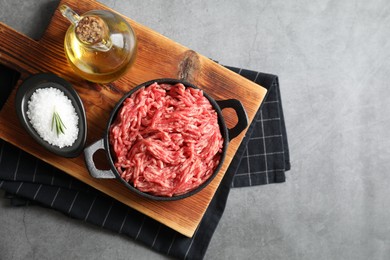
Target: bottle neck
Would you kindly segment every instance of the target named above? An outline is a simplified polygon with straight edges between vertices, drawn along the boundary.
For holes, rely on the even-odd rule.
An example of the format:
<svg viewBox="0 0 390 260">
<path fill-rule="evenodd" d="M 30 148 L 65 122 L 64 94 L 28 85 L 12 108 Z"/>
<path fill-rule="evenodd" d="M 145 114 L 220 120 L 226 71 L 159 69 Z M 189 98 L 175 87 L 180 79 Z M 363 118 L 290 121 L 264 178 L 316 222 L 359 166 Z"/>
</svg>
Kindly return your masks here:
<svg viewBox="0 0 390 260">
<path fill-rule="evenodd" d="M 99 51 L 108 51 L 112 46 L 112 42 L 109 35 L 109 30 L 107 25 L 101 17 L 91 15 L 82 17 L 75 26 L 75 33 L 78 40 L 91 49 L 95 49 Z"/>
<path fill-rule="evenodd" d="M 112 46 L 112 42 L 110 38 L 109 28 L 106 23 L 101 17 L 94 15 L 90 15 L 80 16 L 70 8 L 66 5 L 62 5 L 59 9 L 64 17 L 66 17 L 72 24 L 75 28 L 76 37 L 82 44 L 91 49 L 104 52 L 110 50 Z"/>
</svg>

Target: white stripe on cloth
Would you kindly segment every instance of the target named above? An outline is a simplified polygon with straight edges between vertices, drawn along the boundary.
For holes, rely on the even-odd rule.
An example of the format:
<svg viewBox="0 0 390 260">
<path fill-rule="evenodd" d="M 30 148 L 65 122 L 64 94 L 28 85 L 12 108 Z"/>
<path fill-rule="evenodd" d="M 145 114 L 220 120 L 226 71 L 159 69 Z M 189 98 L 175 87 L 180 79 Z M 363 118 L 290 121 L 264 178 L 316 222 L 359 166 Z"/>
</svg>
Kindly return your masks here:
<svg viewBox="0 0 390 260">
<path fill-rule="evenodd" d="M 192 238 L 191 237 L 191 241 L 187 250 L 184 257 L 184 260 L 187 259 L 188 254 L 192 246 L 194 241 L 197 234 L 196 230 Z M 198 227 L 197 230 L 199 227 L 198 225 Z"/>
<path fill-rule="evenodd" d="M 260 114 L 261 120 L 261 124 L 263 135 L 263 142 L 265 162 L 265 170 L 266 168 L 265 172 L 267 181 L 267 185 L 269 183 L 268 174 L 267 155 L 266 157 L 267 152 L 266 149 L 266 145 L 264 135 L 265 135 L 264 131 L 263 114 L 261 109 Z"/>
<path fill-rule="evenodd" d="M 283 156 L 283 162 L 285 162 L 285 155 L 284 150 L 285 152 L 284 145 L 283 137 L 282 136 L 281 148 L 282 146 Z M 280 105 L 277 106 L 278 115 L 281 115 L 282 111 L 280 111 Z M 280 94 L 279 96 L 280 92 L 278 91 L 276 91 L 277 100 L 281 99 L 280 98 Z M 279 122 L 280 128 L 281 130 L 282 128 L 282 121 Z"/>
<path fill-rule="evenodd" d="M 69 208 L 68 213 L 68 215 L 71 211 L 77 198 L 79 194 L 79 191 L 76 192 L 78 193 L 76 193 L 74 198 Z"/>
<path fill-rule="evenodd" d="M 54 203 L 61 188 L 59 186 L 57 190 L 57 191 L 51 203 L 51 207 L 53 207 Z"/>
<path fill-rule="evenodd" d="M 135 240 L 137 240 L 140 234 L 144 224 L 146 217 L 145 215 L 143 218 L 143 219 L 142 223 L 135 238 Z"/>
<path fill-rule="evenodd" d="M 276 172 L 280 171 L 284 172 L 286 170 L 284 169 L 273 169 L 271 170 L 263 171 L 259 171 L 248 173 L 236 173 L 236 176 L 242 176 L 250 174 L 254 175 L 257 174 L 262 174 L 268 172 L 268 173 L 272 172 Z"/>
<path fill-rule="evenodd" d="M 272 135 L 259 137 L 253 137 L 249 138 L 252 140 L 261 139 L 269 138 L 282 137 L 282 135 L 280 134 L 276 135 Z"/>
<path fill-rule="evenodd" d="M 263 104 L 268 104 L 275 103 L 279 103 L 279 100 L 274 100 L 272 101 L 264 101 Z"/>
<path fill-rule="evenodd" d="M 114 201 L 112 201 L 108 211 L 106 214 L 106 215 L 102 224 L 102 226 L 103 228 L 109 215 L 111 210 L 114 203 Z"/>
<path fill-rule="evenodd" d="M 36 173 L 38 164 L 38 160 L 36 158 L 35 163 L 34 169 L 32 182 L 35 183 Z"/>
<path fill-rule="evenodd" d="M 247 156 L 249 157 L 253 157 L 264 156 L 271 155 L 284 154 L 284 151 L 280 151 L 280 152 L 265 153 L 259 154 L 253 154 Z"/>
<path fill-rule="evenodd" d="M 168 249 L 167 254 L 169 254 L 172 247 L 175 241 L 177 234 L 178 233 L 175 233 L 173 238 L 172 239 L 172 240 Z"/>
<path fill-rule="evenodd" d="M 33 198 L 35 200 L 42 186 L 42 184 L 40 184 Z"/>
<path fill-rule="evenodd" d="M 18 150 L 18 154 L 17 163 L 14 174 L 14 181 L 16 181 L 18 169 L 19 167 L 21 152 L 21 150 Z"/>
<path fill-rule="evenodd" d="M 122 230 L 126 221 L 127 217 L 129 213 L 129 209 L 127 209 L 127 211 L 122 223 L 120 228 L 119 233 L 122 233 Z"/>
<path fill-rule="evenodd" d="M 19 194 L 18 193 L 23 184 L 23 182 L 21 182 L 18 188 L 19 189 L 17 189 L 15 194 Z"/>
<path fill-rule="evenodd" d="M 97 198 L 97 195 L 95 195 L 93 202 L 92 202 L 90 207 L 85 218 L 84 219 L 85 222 L 88 218 L 92 208 Z"/>
<path fill-rule="evenodd" d="M 247 160 L 248 176 L 249 182 L 249 186 L 252 186 L 251 179 L 251 173 L 250 173 L 251 171 L 249 157 L 249 152 L 247 147 L 245 151 L 246 151 Z"/>
<path fill-rule="evenodd" d="M 280 120 L 280 118 L 278 117 L 276 118 L 262 119 L 263 122 L 270 121 Z"/>
<path fill-rule="evenodd" d="M 151 247 L 154 247 L 154 245 L 160 232 L 161 228 L 161 224 L 160 224 L 156 234 L 155 236 Z"/>
<path fill-rule="evenodd" d="M 253 81 L 253 82 L 257 82 L 256 81 L 260 73 L 258 71 L 255 78 Z"/>
<path fill-rule="evenodd" d="M 51 184 L 53 187 L 55 176 L 55 175 L 52 170 L 52 175 Z"/>
</svg>

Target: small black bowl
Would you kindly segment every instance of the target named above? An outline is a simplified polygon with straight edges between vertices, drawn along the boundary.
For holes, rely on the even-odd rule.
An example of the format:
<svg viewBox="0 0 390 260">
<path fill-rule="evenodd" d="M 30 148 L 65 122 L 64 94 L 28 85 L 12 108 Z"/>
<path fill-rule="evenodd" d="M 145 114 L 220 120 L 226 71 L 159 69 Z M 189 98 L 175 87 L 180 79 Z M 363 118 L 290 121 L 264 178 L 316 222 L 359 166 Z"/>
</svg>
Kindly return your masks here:
<svg viewBox="0 0 390 260">
<path fill-rule="evenodd" d="M 26 130 L 34 139 L 37 142 L 49 151 L 61 156 L 70 158 L 79 156 L 83 150 L 85 145 L 87 133 L 87 122 L 84 107 L 82 101 L 77 93 L 70 83 L 54 74 L 48 73 L 40 73 L 27 78 L 19 87 L 16 94 L 15 103 L 17 115 L 21 123 Z M 78 124 L 79 131 L 78 136 L 72 146 L 68 146 L 61 148 L 50 144 L 41 138 L 32 125 L 27 115 L 28 107 L 28 102 L 35 91 L 41 88 L 48 88 L 50 87 L 56 88 L 60 90 L 70 99 L 72 104 L 74 107 L 79 119 Z"/>
</svg>

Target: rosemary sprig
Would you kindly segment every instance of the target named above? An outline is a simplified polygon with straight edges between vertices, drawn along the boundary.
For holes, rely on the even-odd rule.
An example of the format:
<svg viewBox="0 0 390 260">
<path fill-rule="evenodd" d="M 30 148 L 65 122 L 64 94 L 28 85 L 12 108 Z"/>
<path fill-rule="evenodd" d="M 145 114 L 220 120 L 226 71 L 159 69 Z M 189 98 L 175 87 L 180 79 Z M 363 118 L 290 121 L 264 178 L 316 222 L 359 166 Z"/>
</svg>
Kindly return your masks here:
<svg viewBox="0 0 390 260">
<path fill-rule="evenodd" d="M 53 113 L 52 121 L 52 125 L 51 130 L 53 131 L 54 127 L 57 134 L 57 138 L 61 133 L 64 134 L 64 129 L 65 131 L 66 127 L 63 122 L 59 114 L 55 111 Z"/>
</svg>

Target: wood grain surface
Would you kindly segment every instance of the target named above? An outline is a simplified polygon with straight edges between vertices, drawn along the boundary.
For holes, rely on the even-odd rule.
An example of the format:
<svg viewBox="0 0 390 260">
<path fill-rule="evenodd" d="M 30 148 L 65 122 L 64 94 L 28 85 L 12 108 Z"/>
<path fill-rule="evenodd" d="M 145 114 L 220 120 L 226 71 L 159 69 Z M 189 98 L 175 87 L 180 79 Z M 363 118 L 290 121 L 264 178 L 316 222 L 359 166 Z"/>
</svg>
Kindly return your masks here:
<svg viewBox="0 0 390 260">
<path fill-rule="evenodd" d="M 44 35 L 39 41 L 35 41 L 16 31 L 4 24 L 0 23 L 0 62 L 5 65 L 20 72 L 21 77 L 0 113 L 0 137 L 48 163 L 143 213 L 185 235 L 191 237 L 194 233 L 204 214 L 246 131 L 242 133 L 230 142 L 225 160 L 216 178 L 204 189 L 195 195 L 182 200 L 165 202 L 149 200 L 141 197 L 131 192 L 117 180 L 100 180 L 90 177 L 82 155 L 76 158 L 70 159 L 57 156 L 47 151 L 33 140 L 22 127 L 17 118 L 14 103 L 15 94 L 18 86 L 26 77 L 41 72 L 51 72 L 71 82 L 83 101 L 86 111 L 88 126 L 87 145 L 103 137 L 107 122 L 112 109 L 122 96 L 137 85 L 143 82 L 159 78 L 177 78 L 186 80 L 198 86 L 216 100 L 235 98 L 240 100 L 243 104 L 251 122 L 266 93 L 265 89 L 223 67 L 198 53 L 185 47 L 150 29 L 126 17 L 125 18 L 135 30 L 138 40 L 138 51 L 136 61 L 130 70 L 118 80 L 108 84 L 97 84 L 86 81 L 77 76 L 68 65 L 63 48 L 63 42 L 66 31 L 70 23 L 56 10 Z M 80 14 L 93 9 L 112 10 L 97 2 L 90 0 L 63 0 L 60 4 L 66 4 Z M 233 126 L 236 120 L 235 114 L 223 112 L 227 126 Z"/>
</svg>

